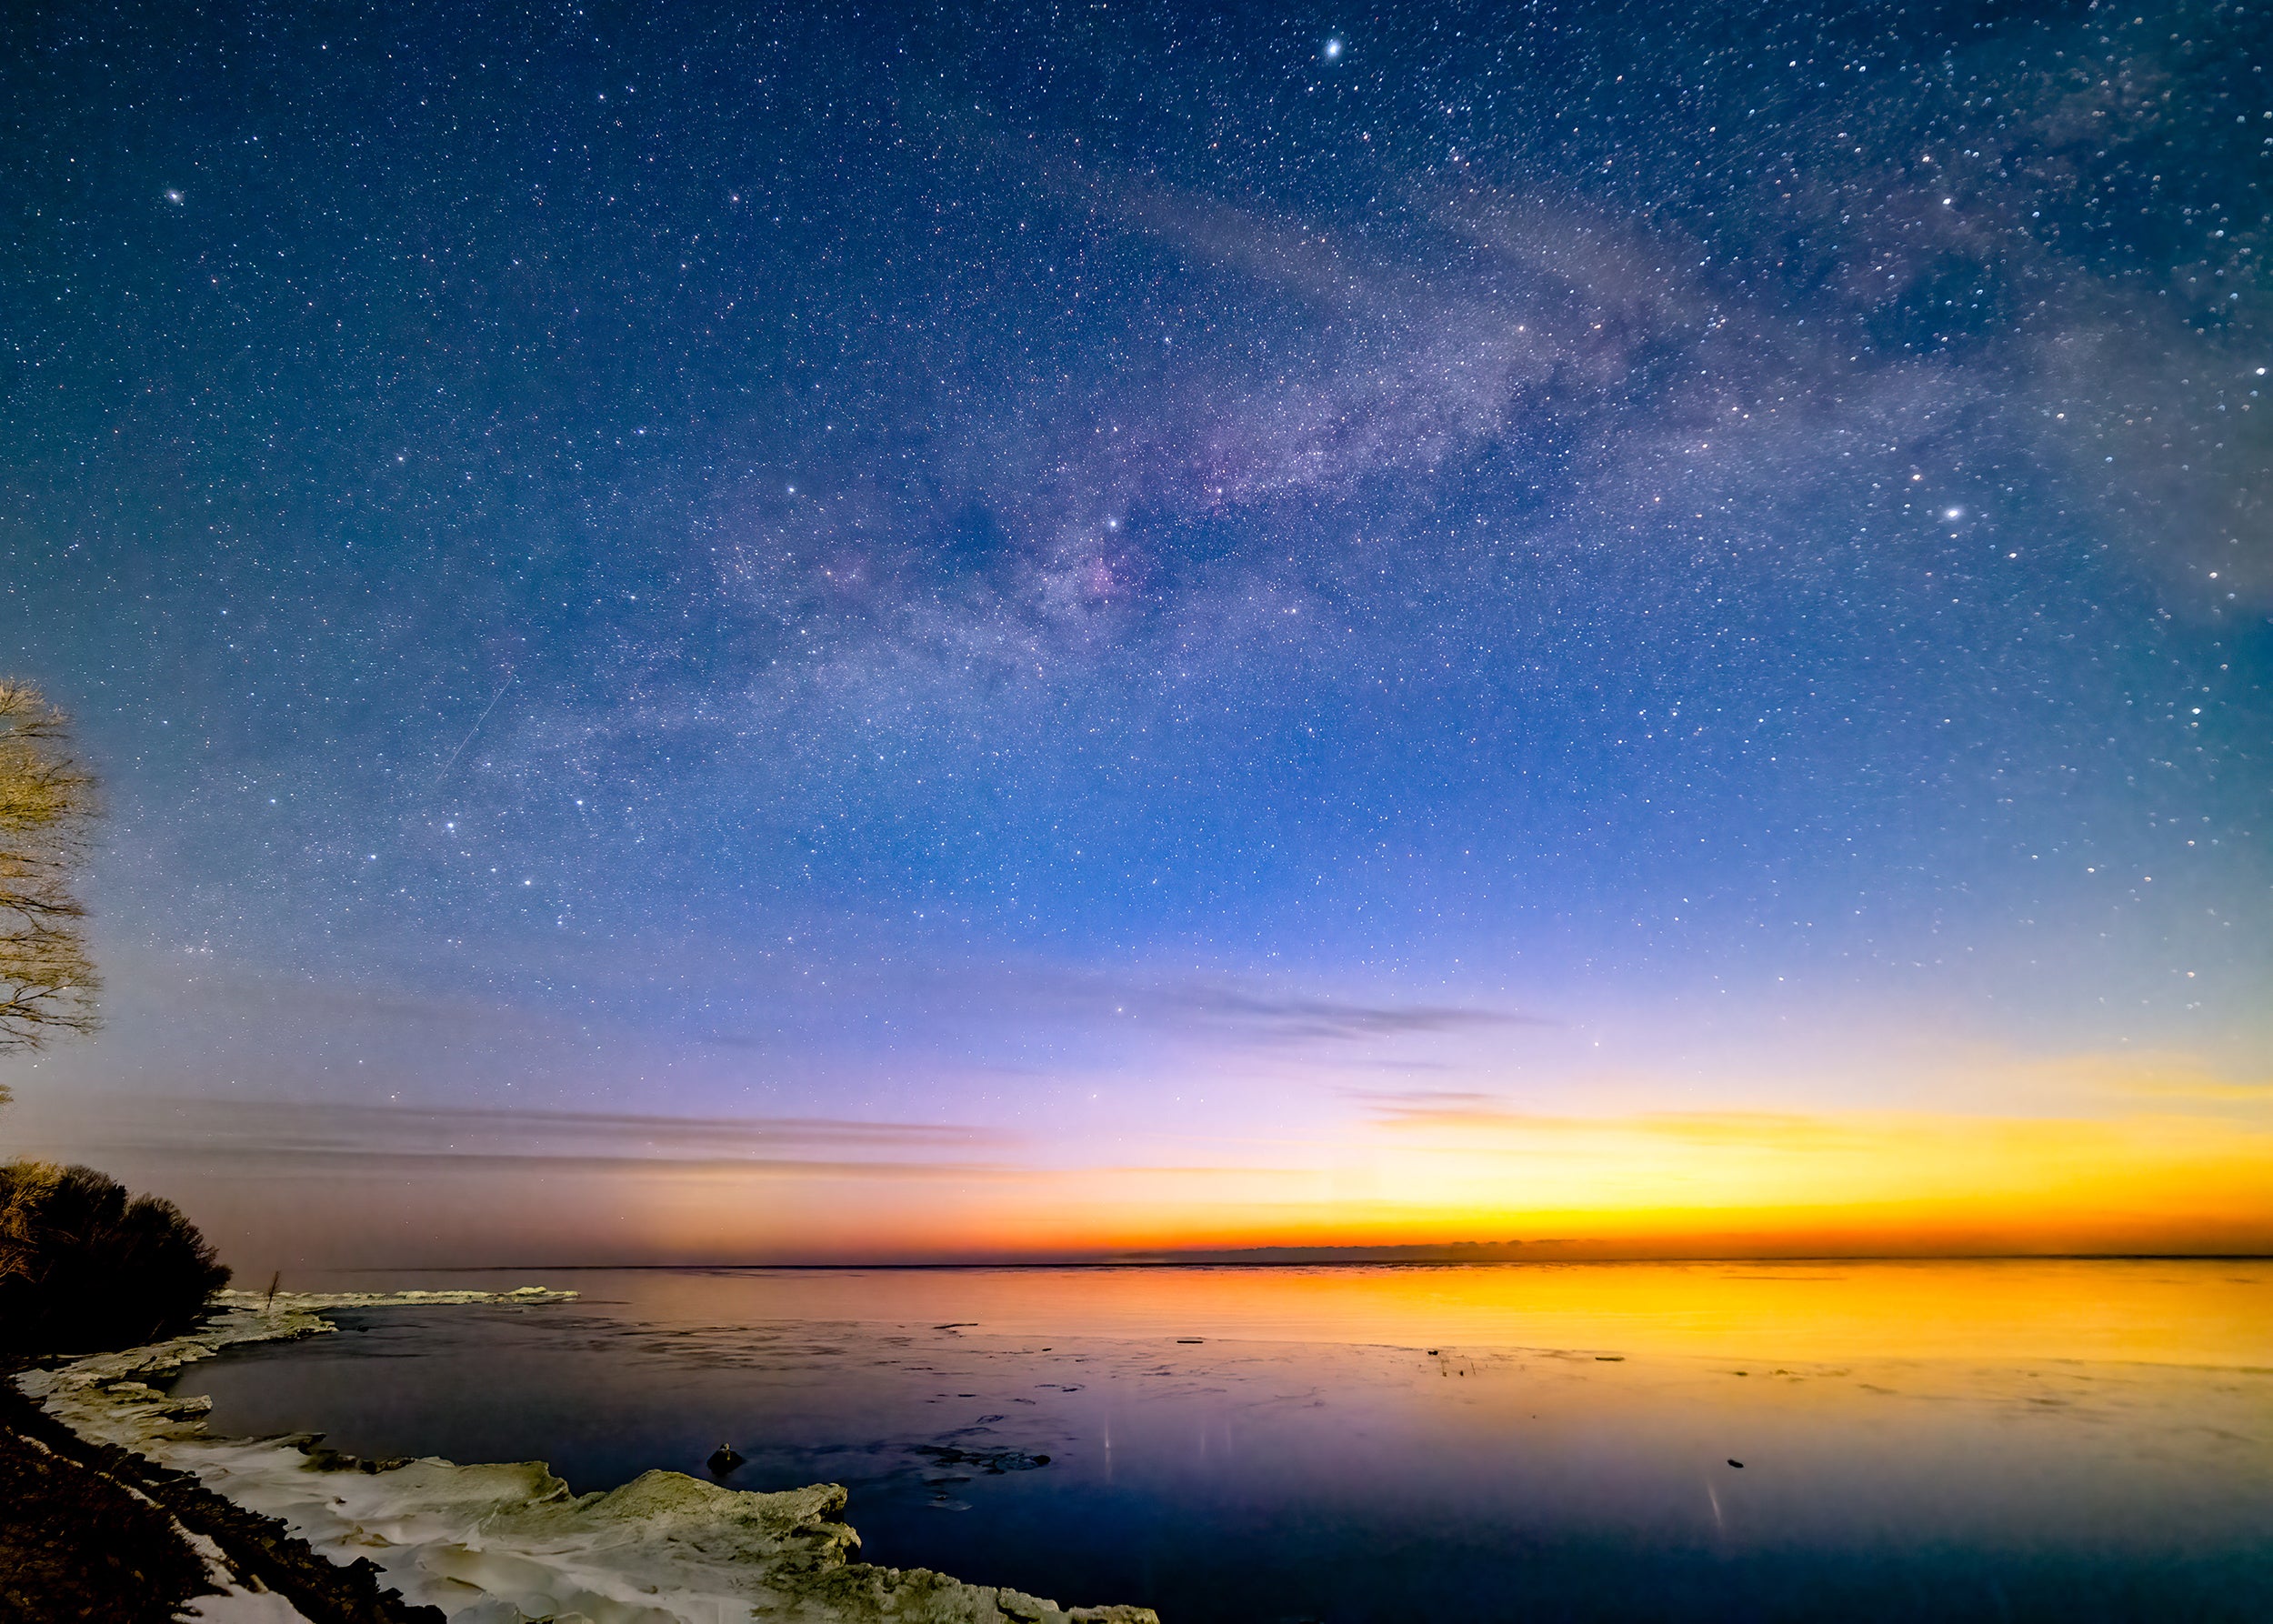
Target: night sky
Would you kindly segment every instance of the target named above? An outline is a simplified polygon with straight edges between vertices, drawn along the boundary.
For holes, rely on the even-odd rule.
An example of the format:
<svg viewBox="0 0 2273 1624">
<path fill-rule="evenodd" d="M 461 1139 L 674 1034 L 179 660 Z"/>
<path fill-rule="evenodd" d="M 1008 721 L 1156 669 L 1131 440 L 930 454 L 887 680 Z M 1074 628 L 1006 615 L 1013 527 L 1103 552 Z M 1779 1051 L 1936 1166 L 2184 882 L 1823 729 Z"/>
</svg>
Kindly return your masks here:
<svg viewBox="0 0 2273 1624">
<path fill-rule="evenodd" d="M 241 1257 L 820 1256 L 1225 1242 L 1578 1237 L 1626 1228 L 1896 1225 L 2075 1240 L 2071 1217 L 2273 1238 L 2273 551 L 2272 10 L 2262 5 L 1827 7 L 1412 4 L 1344 15 L 1165 5 L 95 7 L 18 18 L 4 82 L 0 661 L 74 712 L 111 811 L 95 877 L 109 1029 L 17 1071 L 7 1133 L 177 1192 Z"/>
</svg>

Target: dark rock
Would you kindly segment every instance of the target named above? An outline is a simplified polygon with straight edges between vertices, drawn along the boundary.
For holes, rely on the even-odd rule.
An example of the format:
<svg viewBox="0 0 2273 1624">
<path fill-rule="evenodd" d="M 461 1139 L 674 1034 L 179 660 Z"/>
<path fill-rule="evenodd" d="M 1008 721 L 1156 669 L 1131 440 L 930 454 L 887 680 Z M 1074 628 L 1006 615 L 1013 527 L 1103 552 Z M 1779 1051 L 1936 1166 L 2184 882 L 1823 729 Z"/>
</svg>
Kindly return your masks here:
<svg viewBox="0 0 2273 1624">
<path fill-rule="evenodd" d="M 925 1457 L 939 1467 L 966 1465 L 978 1468 L 990 1476 L 1011 1471 L 1033 1469 L 1048 1464 L 1052 1458 L 1015 1449 L 968 1449 L 948 1445 L 916 1445 L 912 1452 Z"/>
<path fill-rule="evenodd" d="M 406 1457 L 367 1458 L 333 1449 L 313 1442 L 303 1446 L 303 1451 L 316 1469 L 327 1471 L 358 1471 L 367 1475 L 397 1470 L 412 1464 L 412 1459 Z"/>
</svg>

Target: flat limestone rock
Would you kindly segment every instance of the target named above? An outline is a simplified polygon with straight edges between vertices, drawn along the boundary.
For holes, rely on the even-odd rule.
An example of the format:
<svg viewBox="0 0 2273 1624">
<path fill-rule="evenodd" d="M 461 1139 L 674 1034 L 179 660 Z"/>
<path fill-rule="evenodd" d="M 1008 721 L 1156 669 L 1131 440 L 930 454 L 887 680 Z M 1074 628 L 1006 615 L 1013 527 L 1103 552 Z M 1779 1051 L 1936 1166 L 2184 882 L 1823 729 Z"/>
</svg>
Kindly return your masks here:
<svg viewBox="0 0 2273 1624">
<path fill-rule="evenodd" d="M 539 1303 L 574 1297 L 531 1287 L 514 1293 L 446 1292 L 295 1294 L 223 1293 L 223 1310 L 191 1336 L 19 1376 L 21 1388 L 84 1438 L 117 1445 L 185 1471 L 245 1509 L 275 1518 L 318 1551 L 342 1564 L 367 1558 L 407 1602 L 435 1606 L 457 1624 L 1159 1624 L 1153 1609 L 1125 1606 L 1069 1609 L 1005 1588 L 969 1585 L 927 1569 L 883 1568 L 856 1560 L 859 1536 L 841 1519 L 847 1491 L 833 1483 L 767 1494 L 736 1489 L 658 1469 L 611 1491 L 576 1496 L 541 1462 L 465 1466 L 443 1459 L 363 1462 L 318 1448 L 315 1439 L 235 1439 L 207 1433 L 205 1399 L 175 1399 L 150 1384 L 229 1346 L 329 1333 L 320 1308 L 448 1303 Z"/>
</svg>

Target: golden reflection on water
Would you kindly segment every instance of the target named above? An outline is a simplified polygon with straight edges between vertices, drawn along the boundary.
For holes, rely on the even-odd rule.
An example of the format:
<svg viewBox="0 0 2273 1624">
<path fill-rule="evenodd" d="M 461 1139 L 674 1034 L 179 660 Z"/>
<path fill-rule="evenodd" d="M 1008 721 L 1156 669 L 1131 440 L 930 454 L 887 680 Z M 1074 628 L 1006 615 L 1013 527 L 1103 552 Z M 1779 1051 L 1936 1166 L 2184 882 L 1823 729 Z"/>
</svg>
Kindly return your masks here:
<svg viewBox="0 0 2273 1624">
<path fill-rule="evenodd" d="M 628 1283 L 643 1311 L 706 1320 L 733 1310 L 775 1319 L 969 1321 L 979 1333 L 1013 1336 L 1207 1337 L 1286 1342 L 1570 1348 L 1645 1355 L 1826 1361 L 1950 1359 L 1990 1363 L 2051 1359 L 2273 1368 L 2273 1261 L 2113 1259 L 1171 1268 L 786 1271 L 608 1274 L 611 1293 Z"/>
<path fill-rule="evenodd" d="M 1878 1261 L 1294 1268 L 596 1271 L 436 1278 L 401 1284 L 578 1287 L 582 1301 L 522 1310 L 386 1310 L 350 1318 L 347 1334 L 192 1368 L 183 1390 L 213 1394 L 218 1430 L 262 1434 L 320 1431 L 349 1453 L 546 1460 L 578 1490 L 613 1488 L 656 1466 L 695 1472 L 722 1438 L 746 1457 L 736 1487 L 843 1482 L 872 1558 L 1061 1596 L 1140 1600 L 1182 1624 L 1251 1624 L 1255 1619 L 1557 1618 L 1903 1620 L 2183 1618 L 2257 1624 L 2273 1590 L 2273 1261 Z"/>
</svg>

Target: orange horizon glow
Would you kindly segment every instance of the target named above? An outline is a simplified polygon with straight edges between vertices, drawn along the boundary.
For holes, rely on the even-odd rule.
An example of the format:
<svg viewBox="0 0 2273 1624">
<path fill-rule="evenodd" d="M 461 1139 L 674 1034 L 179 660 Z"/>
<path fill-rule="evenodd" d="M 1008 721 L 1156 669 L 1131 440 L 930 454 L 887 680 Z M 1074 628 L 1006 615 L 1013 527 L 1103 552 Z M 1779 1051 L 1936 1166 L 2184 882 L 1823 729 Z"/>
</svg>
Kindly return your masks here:
<svg viewBox="0 0 2273 1624">
<path fill-rule="evenodd" d="M 2208 1118 L 1988 1118 L 1890 1113 L 1801 1117 L 1727 1113 L 1505 1124 L 1489 1135 L 1469 1126 L 1384 1132 L 1321 1148 L 1311 1167 L 1116 1167 L 1021 1171 L 892 1190 L 864 1179 L 858 1221 L 846 1200 L 772 1201 L 763 1238 L 739 1220 L 747 1178 L 728 1167 L 645 1181 L 646 1242 L 660 1255 L 712 1259 L 748 1254 L 774 1259 L 1089 1257 L 1290 1247 L 1387 1247 L 1523 1241 L 1546 1257 L 1945 1256 L 2273 1253 L 2273 1136 Z"/>
<path fill-rule="evenodd" d="M 164 1148 L 89 1149 L 114 1171 L 177 1199 L 240 1268 L 650 1263 L 852 1263 L 1083 1260 L 1267 1248 L 1378 1248 L 1519 1243 L 1517 1259 L 2273 1254 L 2273 1131 L 2218 1117 L 1998 1118 L 1928 1113 L 1694 1113 L 1401 1123 L 1257 1146 L 1249 1161 L 1036 1166 L 1000 1146 L 956 1160 L 699 1154 L 435 1153 L 237 1144 L 210 1133 Z"/>
<path fill-rule="evenodd" d="M 1510 1088 L 1370 1093 L 1306 1078 L 1267 1079 L 1232 1110 L 1188 1122 L 1113 1113 L 1056 1134 L 1004 1116 L 943 1107 L 932 1122 L 796 1117 L 700 1118 L 176 1099 L 124 1107 L 120 1097 L 28 1090 L 5 1119 L 10 1151 L 88 1161 L 180 1204 L 243 1273 L 322 1267 L 1053 1261 L 1299 1248 L 1509 1247 L 1516 1259 L 2273 1255 L 2273 1084 L 2185 1057 L 2083 1055 L 2052 1058 L 1958 1056 L 1912 1073 L 1913 1108 L 1795 1108 L 1764 1084 L 1745 1088 L 1759 1103 L 1666 1109 L 1667 1084 L 1628 1093 L 1636 1108 L 1591 1115 L 1538 1109 Z"/>
</svg>

